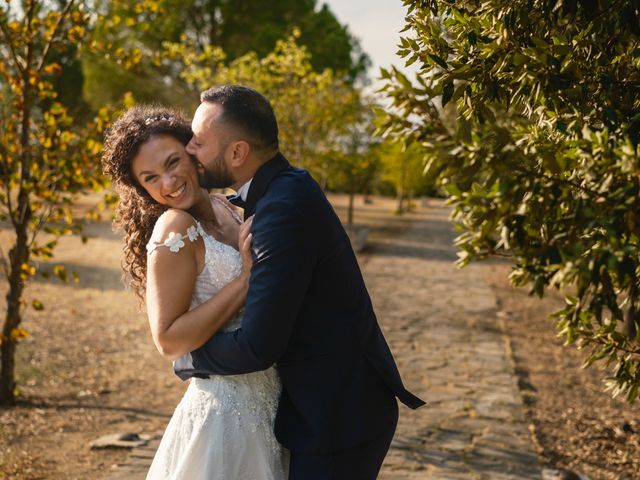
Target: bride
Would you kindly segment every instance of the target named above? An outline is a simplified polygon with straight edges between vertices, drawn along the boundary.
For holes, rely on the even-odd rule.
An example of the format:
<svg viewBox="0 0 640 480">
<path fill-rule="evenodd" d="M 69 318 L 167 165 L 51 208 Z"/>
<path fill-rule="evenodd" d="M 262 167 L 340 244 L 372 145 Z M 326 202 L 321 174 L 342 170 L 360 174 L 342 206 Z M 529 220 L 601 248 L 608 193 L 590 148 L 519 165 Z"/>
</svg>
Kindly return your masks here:
<svg viewBox="0 0 640 480">
<path fill-rule="evenodd" d="M 145 300 L 154 344 L 163 356 L 172 360 L 198 348 L 218 330 L 231 331 L 241 326 L 241 312 L 246 296 L 251 265 L 251 219 L 243 223 L 222 196 L 211 195 L 199 186 L 196 168 L 185 147 L 192 135 L 188 121 L 175 111 L 165 108 L 140 106 L 129 109 L 107 132 L 102 158 L 104 172 L 110 177 L 120 197 L 115 223 L 125 234 L 123 266 L 130 285 L 141 300 Z M 281 385 L 274 367 L 263 371 L 240 375 L 193 378 L 166 429 L 146 479 L 230 480 L 235 479 L 285 480 L 287 473 L 287 453 L 274 438 L 273 425 Z"/>
</svg>

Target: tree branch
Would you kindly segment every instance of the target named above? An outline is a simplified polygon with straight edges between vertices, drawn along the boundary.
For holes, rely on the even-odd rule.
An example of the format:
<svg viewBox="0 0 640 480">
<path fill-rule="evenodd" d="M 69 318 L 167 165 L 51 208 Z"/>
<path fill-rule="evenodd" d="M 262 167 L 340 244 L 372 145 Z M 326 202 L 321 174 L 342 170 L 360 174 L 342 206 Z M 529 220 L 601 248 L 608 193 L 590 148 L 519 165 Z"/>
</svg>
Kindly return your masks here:
<svg viewBox="0 0 640 480">
<path fill-rule="evenodd" d="M 602 198 L 606 201 L 611 201 L 602 194 L 596 191 L 590 189 L 572 181 L 557 177 L 549 175 L 545 173 L 533 170 L 529 170 L 521 168 L 514 168 L 513 171 L 533 177 L 538 176 L 544 178 L 544 179 L 561 183 L 565 185 L 573 187 L 582 191 L 588 194 L 593 197 Z"/>
<path fill-rule="evenodd" d="M 38 65 L 36 69 L 37 72 L 40 72 L 44 66 L 50 50 L 53 45 L 60 30 L 63 21 L 66 17 L 76 0 L 70 0 L 66 5 L 57 21 L 53 32 L 50 38 L 43 51 L 42 56 Z"/>
<path fill-rule="evenodd" d="M 11 182 L 11 175 L 9 163 L 6 158 L 7 156 L 5 153 L 2 157 L 2 166 L 5 172 L 6 179 L 2 183 L 5 189 L 6 201 L 4 205 L 14 227 L 16 226 L 16 218 L 14 217 L 14 213 L 13 206 L 11 198 L 11 190 L 10 186 Z"/>
<path fill-rule="evenodd" d="M 12 212 L 12 206 L 10 194 L 10 185 L 11 175 L 7 149 L 4 145 L 9 142 L 5 142 L 5 125 L 4 121 L 0 121 L 0 167 L 2 170 L 3 174 L 0 178 L 0 184 L 4 186 L 6 194 L 6 200 L 2 205 L 6 210 L 13 223 Z M 9 114 L 5 111 L 2 111 L 3 118 L 8 118 Z"/>
<path fill-rule="evenodd" d="M 17 69 L 22 74 L 26 68 L 26 65 L 23 64 L 24 60 L 21 59 L 15 50 L 12 42 L 11 41 L 11 36 L 7 30 L 7 26 L 4 21 L 0 21 L 0 31 L 1 32 L 12 56 Z"/>
<path fill-rule="evenodd" d="M 640 346 L 635 347 L 631 347 L 616 345 L 616 350 L 621 351 L 628 354 L 635 355 L 640 355 Z M 595 343 L 604 346 L 610 345 L 610 343 L 607 339 L 600 337 L 595 337 L 590 339 L 589 338 L 589 343 Z"/>
<path fill-rule="evenodd" d="M 38 217 L 37 224 L 33 228 L 31 239 L 28 242 L 28 248 L 32 248 L 31 247 L 35 241 L 38 234 L 45 223 L 47 223 L 52 211 L 54 207 L 52 203 L 48 203 L 47 206 Z M 55 189 L 52 191 L 55 192 Z"/>
</svg>

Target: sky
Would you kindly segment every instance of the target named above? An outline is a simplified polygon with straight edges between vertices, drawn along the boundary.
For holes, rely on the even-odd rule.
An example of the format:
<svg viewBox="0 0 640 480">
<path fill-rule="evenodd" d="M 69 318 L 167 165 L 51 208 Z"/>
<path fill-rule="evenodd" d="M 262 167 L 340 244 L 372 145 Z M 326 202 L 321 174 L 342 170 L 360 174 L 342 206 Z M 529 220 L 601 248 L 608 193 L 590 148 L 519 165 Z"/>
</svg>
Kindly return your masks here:
<svg viewBox="0 0 640 480">
<path fill-rule="evenodd" d="M 403 5 L 401 0 L 318 0 L 318 6 L 325 2 L 341 23 L 348 25 L 350 32 L 359 39 L 363 50 L 370 56 L 373 65 L 367 73 L 373 82 L 379 75 L 379 68 L 394 65 L 406 71 L 404 67 L 404 60 L 396 56 L 400 35 L 400 31 L 404 26 L 404 20 L 406 9 Z"/>
</svg>

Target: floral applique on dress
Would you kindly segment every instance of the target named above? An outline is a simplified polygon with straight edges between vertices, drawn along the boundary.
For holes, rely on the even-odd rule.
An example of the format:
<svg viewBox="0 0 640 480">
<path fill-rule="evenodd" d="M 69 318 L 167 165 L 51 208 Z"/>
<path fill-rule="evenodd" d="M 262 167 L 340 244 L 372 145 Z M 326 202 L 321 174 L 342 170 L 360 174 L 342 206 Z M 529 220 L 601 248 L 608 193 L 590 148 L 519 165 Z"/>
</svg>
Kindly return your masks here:
<svg viewBox="0 0 640 480">
<path fill-rule="evenodd" d="M 171 252 L 176 253 L 186 246 L 185 240 L 192 242 L 196 241 L 200 235 L 204 238 L 204 231 L 201 225 L 197 221 L 196 225 L 193 225 L 188 228 L 185 235 L 178 232 L 170 232 L 167 239 L 162 242 L 150 242 L 146 245 L 147 253 L 150 254 L 157 250 L 161 246 L 167 247 Z"/>
</svg>

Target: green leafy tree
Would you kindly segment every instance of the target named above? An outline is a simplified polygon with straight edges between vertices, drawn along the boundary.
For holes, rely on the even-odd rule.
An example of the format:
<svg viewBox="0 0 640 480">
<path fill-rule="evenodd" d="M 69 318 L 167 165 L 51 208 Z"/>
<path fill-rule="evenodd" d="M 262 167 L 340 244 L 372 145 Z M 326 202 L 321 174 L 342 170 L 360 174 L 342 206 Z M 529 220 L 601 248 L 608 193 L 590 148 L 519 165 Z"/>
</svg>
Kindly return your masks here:
<svg viewBox="0 0 640 480">
<path fill-rule="evenodd" d="M 377 154 L 380 159 L 383 180 L 390 183 L 393 187 L 396 193 L 397 202 L 396 213 L 401 214 L 411 209 L 411 202 L 415 197 L 429 192 L 433 180 L 423 174 L 424 166 L 423 153 L 420 147 L 415 143 L 406 144 L 398 140 L 384 142 L 377 147 Z"/>
<path fill-rule="evenodd" d="M 187 2 L 180 2 L 181 20 L 184 26 L 183 32 L 189 37 L 197 38 L 199 46 L 214 45 L 220 47 L 228 56 L 229 60 L 233 60 L 253 51 L 262 58 L 272 51 L 278 40 L 286 38 L 296 26 L 302 33 L 298 42 L 307 48 L 311 56 L 311 62 L 314 70 L 319 72 L 328 68 L 336 72 L 344 72 L 352 79 L 364 74 L 370 63 L 367 55 L 363 53 L 357 40 L 351 35 L 346 26 L 340 24 L 328 6 L 323 3 L 318 10 L 316 0 L 276 0 L 271 2 L 266 9 L 264 3 L 257 0 L 240 2 L 225 0 L 191 0 Z M 175 0 L 164 0 L 165 4 L 175 3 Z"/>
<path fill-rule="evenodd" d="M 94 11 L 101 21 L 94 22 L 90 44 L 92 48 L 84 49 L 80 58 L 84 80 L 82 86 L 83 98 L 95 112 L 106 104 L 117 103 L 124 95 L 131 93 L 139 102 L 168 104 L 179 107 L 191 107 L 198 98 L 179 81 L 176 64 L 161 61 L 159 54 L 162 50 L 162 42 L 178 42 L 184 39 L 184 26 L 177 18 L 185 11 L 178 2 L 147 0 L 132 2 L 124 0 L 95 0 Z"/>
<path fill-rule="evenodd" d="M 344 116 L 340 121 L 347 125 L 336 150 L 328 154 L 326 164 L 328 171 L 328 188 L 339 191 L 347 192 L 349 196 L 347 215 L 347 224 L 353 227 L 354 209 L 354 200 L 356 193 L 366 193 L 371 191 L 380 169 L 380 158 L 377 152 L 380 140 L 374 136 L 375 124 L 374 104 L 369 100 L 363 98 L 360 92 L 354 91 L 349 102 L 344 103 Z"/>
<path fill-rule="evenodd" d="M 278 41 L 273 51 L 262 58 L 251 52 L 229 63 L 224 62 L 225 54 L 219 48 L 207 47 L 203 50 L 184 42 L 171 44 L 165 42 L 165 58 L 177 59 L 184 63 L 180 71 L 181 78 L 197 92 L 215 84 L 238 83 L 253 87 L 269 98 L 274 108 L 279 124 L 281 150 L 296 164 L 310 170 L 325 186 L 328 180 L 331 153 L 343 150 L 342 143 L 353 124 L 358 122 L 356 111 L 361 108 L 358 90 L 342 77 L 327 69 L 319 73 L 313 70 L 308 51 L 296 42 L 297 33 L 287 39 Z"/>
<path fill-rule="evenodd" d="M 70 211 L 74 201 L 83 190 L 100 188 L 102 184 L 97 157 L 101 149 L 100 138 L 108 114 L 104 109 L 95 121 L 78 125 L 58 98 L 55 86 L 63 67 L 56 61 L 66 50 L 87 39 L 90 17 L 75 1 L 53 2 L 27 0 L 18 8 L 12 9 L 10 2 L 0 8 L 0 52 L 4 60 L 0 65 L 0 192 L 0 221 L 9 223 L 14 233 L 8 252 L 0 248 L 0 265 L 8 283 L 5 314 L 0 339 L 0 405 L 14 403 L 16 393 L 15 356 L 18 341 L 28 334 L 22 326 L 25 305 L 23 293 L 29 279 L 39 273 L 35 259 L 51 260 L 57 239 L 62 235 L 80 232 L 80 224 Z M 63 280 L 69 280 L 63 265 L 54 266 L 53 273 Z M 44 308 L 40 301 L 34 300 L 31 306 L 37 310 Z"/>
<path fill-rule="evenodd" d="M 334 190 L 345 192 L 349 195 L 347 211 L 347 226 L 353 226 L 355 208 L 354 203 L 356 193 L 370 192 L 380 166 L 379 159 L 376 155 L 372 153 L 373 148 L 362 141 L 359 133 L 352 137 L 346 146 L 346 151 L 337 151 L 332 154 L 330 160 L 332 173 L 330 185 Z"/>
<path fill-rule="evenodd" d="M 429 171 L 435 174 L 455 205 L 455 217 L 467 230 L 459 239 L 461 265 L 496 254 L 510 257 L 515 265 L 510 279 L 517 285 L 529 284 L 540 297 L 549 286 L 576 293 L 566 297 L 566 307 L 555 314 L 560 332 L 571 342 L 590 350 L 587 365 L 603 359 L 610 368 L 609 389 L 633 402 L 640 386 L 639 286 L 640 188 L 638 145 L 640 137 L 640 2 L 609 0 L 517 0 L 510 2 L 495 0 L 404 0 L 408 10 L 406 33 L 400 41 L 400 53 L 409 64 L 417 62 L 421 70 L 413 82 L 396 70 L 382 72 L 388 81 L 385 88 L 396 108 L 386 118 L 385 134 L 421 144 Z M 441 105 L 455 104 L 457 122 L 451 125 L 441 119 Z"/>
<path fill-rule="evenodd" d="M 86 55 L 83 60 L 85 98 L 95 109 L 105 103 L 117 101 L 126 92 L 130 90 L 139 101 L 152 101 L 188 107 L 198 99 L 177 79 L 181 62 L 153 61 L 165 42 L 184 42 L 192 44 L 200 51 L 216 48 L 224 52 L 223 62 L 229 63 L 253 51 L 260 59 L 273 51 L 278 40 L 287 38 L 295 27 L 300 29 L 299 41 L 310 53 L 310 63 L 314 71 L 319 72 L 329 69 L 345 77 L 351 84 L 357 78 L 363 78 L 370 63 L 369 59 L 345 25 L 341 25 L 326 4 L 316 10 L 316 0 L 277 0 L 270 2 L 266 9 L 264 3 L 256 0 L 239 2 L 226 0 L 149 0 L 133 3 L 122 0 L 101 0 L 96 7 L 105 20 L 97 29 L 95 38 L 112 47 L 112 55 Z M 122 69 L 123 55 L 132 48 L 142 55 L 134 69 Z"/>
</svg>

